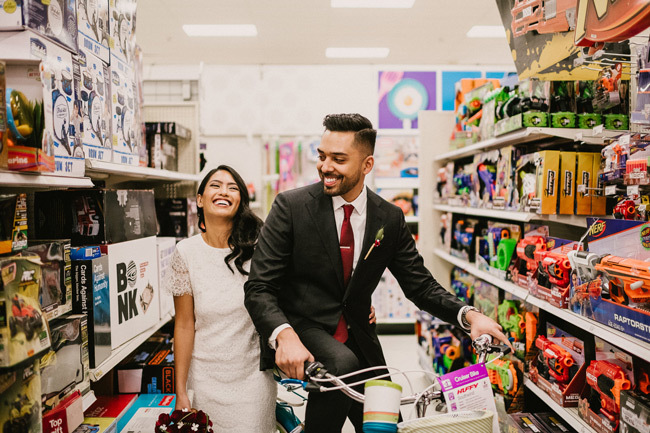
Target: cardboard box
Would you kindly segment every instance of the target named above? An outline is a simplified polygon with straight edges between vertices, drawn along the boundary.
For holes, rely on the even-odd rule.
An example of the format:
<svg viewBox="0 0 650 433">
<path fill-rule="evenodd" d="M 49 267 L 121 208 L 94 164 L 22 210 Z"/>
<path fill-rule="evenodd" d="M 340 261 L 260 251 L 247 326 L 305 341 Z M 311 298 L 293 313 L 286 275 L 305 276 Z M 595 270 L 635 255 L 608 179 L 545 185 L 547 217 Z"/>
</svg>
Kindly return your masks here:
<svg viewBox="0 0 650 433">
<path fill-rule="evenodd" d="M 43 414 L 43 433 L 71 433 L 84 421 L 83 408 L 83 402 L 81 394 L 76 391 L 65 399 L 57 406 L 51 410 Z"/>
<path fill-rule="evenodd" d="M 113 162 L 128 165 L 139 165 L 139 145 L 145 145 L 137 141 L 135 114 L 135 92 L 133 71 L 130 64 L 126 63 L 114 54 L 114 50 L 111 50 L 111 59 L 110 74 L 111 78 L 112 130 Z"/>
<path fill-rule="evenodd" d="M 74 72 L 76 104 L 81 114 L 78 127 L 85 154 L 88 159 L 112 162 L 112 146 L 110 74 L 108 65 L 88 51 L 82 48 L 74 59 Z"/>
<path fill-rule="evenodd" d="M 105 417 L 103 418 L 85 417 L 81 425 L 75 429 L 74 433 L 117 433 L 117 424 L 118 418 L 113 418 Z"/>
<path fill-rule="evenodd" d="M 98 418 L 120 418 L 132 405 L 136 401 L 138 396 L 135 394 L 119 394 L 111 396 L 97 396 L 96 400 L 85 412 L 86 417 Z"/>
<path fill-rule="evenodd" d="M 45 319 L 40 308 L 38 296 L 41 276 L 40 262 L 37 256 L 15 256 L 0 259 L 0 269 L 2 280 L 0 287 L 0 366 L 9 366 L 14 365 L 28 358 L 39 354 L 50 347 L 50 337 Z"/>
<path fill-rule="evenodd" d="M 111 345 L 114 349 L 159 322 L 159 295 L 156 238 L 152 237 L 102 246 L 102 252 L 108 255 L 110 298 L 110 323 Z"/>
<path fill-rule="evenodd" d="M 0 195 L 0 254 L 5 254 L 20 251 L 28 247 L 27 234 L 27 196 L 24 194 L 14 194 Z"/>
<path fill-rule="evenodd" d="M 131 357 L 122 363 L 117 368 L 118 382 L 118 392 L 123 393 L 141 393 L 150 394 L 171 393 L 175 393 L 175 379 L 174 356 L 172 349 L 171 341 L 158 345 L 153 352 L 147 347 L 141 349 Z"/>
<path fill-rule="evenodd" d="M 568 433 L 574 431 L 564 420 L 554 413 L 547 412 L 549 413 L 534 413 L 532 414 L 536 421 L 538 421 L 542 426 L 548 433 Z"/>
<path fill-rule="evenodd" d="M 620 432 L 640 433 L 650 430 L 650 397 L 633 391 L 621 391 L 621 397 Z"/>
<path fill-rule="evenodd" d="M 576 215 L 591 215 L 592 213 L 591 209 L 592 199 L 590 193 L 590 189 L 593 184 L 592 178 L 593 172 L 593 163 L 594 153 L 577 152 L 577 159 L 576 184 Z"/>
<path fill-rule="evenodd" d="M 174 314 L 174 307 L 173 296 L 163 290 L 165 278 L 167 278 L 167 274 L 171 269 L 171 259 L 175 249 L 177 239 L 168 237 L 156 237 L 157 247 L 158 269 L 159 281 L 158 286 L 160 290 L 159 303 L 159 316 L 161 320 L 168 314 Z"/>
<path fill-rule="evenodd" d="M 129 65 L 133 61 L 133 57 L 135 48 L 136 0 L 110 0 L 109 8 L 110 12 L 110 55 Z"/>
<path fill-rule="evenodd" d="M 153 426 L 161 413 L 170 413 L 174 410 L 175 404 L 175 394 L 142 394 L 118 422 L 118 432 L 126 431 L 133 433 L 150 433 L 152 424 Z"/>
<path fill-rule="evenodd" d="M 593 154 L 592 183 L 592 187 L 596 188 L 590 191 L 592 203 L 591 204 L 591 214 L 598 216 L 606 215 L 606 198 L 604 194 L 604 183 L 599 174 L 601 170 L 601 158 L 599 154 Z"/>
<path fill-rule="evenodd" d="M 67 398 L 77 391 L 81 395 L 85 395 L 90 389 L 88 339 L 88 323 L 86 315 L 71 315 L 50 324 L 50 329 L 54 346 L 45 354 L 41 358 L 40 366 L 41 372 L 41 400 L 43 404 L 43 411 L 54 410 Z M 76 424 L 72 429 L 76 428 Z"/>
<path fill-rule="evenodd" d="M 76 0 L 77 8 L 77 18 L 78 32 L 77 39 L 79 50 L 83 49 L 91 52 L 100 59 L 107 64 L 110 62 L 110 44 L 109 21 L 109 0 L 96 0 L 92 1 Z"/>
<path fill-rule="evenodd" d="M 183 198 L 161 199 L 155 200 L 156 212 L 159 225 L 158 236 L 175 237 L 177 241 L 199 234 L 196 198 L 192 197 L 190 198 Z"/>
<path fill-rule="evenodd" d="M 179 140 L 191 140 L 191 131 L 175 122 L 148 122 L 145 124 L 146 130 L 146 142 L 149 153 L 149 167 L 178 171 L 178 148 Z"/>
<path fill-rule="evenodd" d="M 108 257 L 104 256 L 98 258 L 86 260 L 72 260 L 74 294 L 73 295 L 73 312 L 77 314 L 83 314 L 87 316 L 89 368 L 95 368 L 111 354 L 110 310 L 109 275 L 109 268 Z"/>
<path fill-rule="evenodd" d="M 560 152 L 545 150 L 536 153 L 537 177 L 537 197 L 541 202 L 541 214 L 556 214 L 558 201 L 558 179 Z"/>
<path fill-rule="evenodd" d="M 507 415 L 516 428 L 516 433 L 548 433 L 548 432 L 537 418 L 531 413 L 513 413 Z"/>
<path fill-rule="evenodd" d="M 42 433 L 42 424 L 40 398 L 41 393 L 38 361 L 10 370 L 3 370 L 0 374 L 0 423 L 3 427 L 3 432 Z"/>
<path fill-rule="evenodd" d="M 80 190 L 37 192 L 35 196 L 36 233 L 38 237 L 49 236 L 60 237 L 71 236 L 71 242 L 73 246 L 121 242 L 156 235 L 156 219 L 154 195 L 152 190 L 122 190 L 88 189 Z"/>
<path fill-rule="evenodd" d="M 574 214 L 576 194 L 576 152 L 560 152 L 560 183 L 559 206 L 559 214 L 570 215 Z"/>
<path fill-rule="evenodd" d="M 30 240 L 28 249 L 25 251 L 38 255 L 42 263 L 42 277 L 39 297 L 42 309 L 45 316 L 48 321 L 67 313 L 72 310 L 72 286 L 70 250 L 70 240 L 54 240 L 50 241 L 42 240 Z"/>
</svg>

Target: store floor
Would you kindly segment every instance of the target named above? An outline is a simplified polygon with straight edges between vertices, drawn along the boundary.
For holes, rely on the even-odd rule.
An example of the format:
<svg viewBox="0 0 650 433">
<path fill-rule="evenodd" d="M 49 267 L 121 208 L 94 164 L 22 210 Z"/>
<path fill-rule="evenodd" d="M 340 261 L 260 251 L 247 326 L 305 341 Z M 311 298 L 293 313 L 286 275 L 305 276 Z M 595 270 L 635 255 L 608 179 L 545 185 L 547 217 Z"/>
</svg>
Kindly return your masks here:
<svg viewBox="0 0 650 433">
<path fill-rule="evenodd" d="M 418 362 L 417 343 L 415 335 L 380 335 L 380 340 L 383 348 L 387 363 L 391 367 L 397 368 L 403 371 L 414 370 L 422 370 Z M 409 378 L 416 392 L 423 389 L 430 383 L 424 373 L 411 373 Z M 408 392 L 408 385 L 402 376 L 393 376 L 393 380 L 401 385 L 406 392 Z M 412 406 L 404 406 L 402 409 L 402 416 L 409 420 L 413 415 L 411 410 Z M 347 421 L 343 429 L 342 433 L 354 433 L 354 427 Z M 304 419 L 304 407 L 299 407 L 294 410 L 300 419 Z"/>
</svg>

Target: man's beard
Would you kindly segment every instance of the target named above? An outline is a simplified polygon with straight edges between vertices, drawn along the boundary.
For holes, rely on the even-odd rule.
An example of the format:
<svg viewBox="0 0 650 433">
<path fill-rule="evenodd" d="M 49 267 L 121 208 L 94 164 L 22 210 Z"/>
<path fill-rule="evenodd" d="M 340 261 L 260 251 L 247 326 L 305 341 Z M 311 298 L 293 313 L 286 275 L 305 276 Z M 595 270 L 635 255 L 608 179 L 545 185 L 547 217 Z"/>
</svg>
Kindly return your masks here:
<svg viewBox="0 0 650 433">
<path fill-rule="evenodd" d="M 324 193 L 329 196 L 340 196 L 345 194 L 352 190 L 357 184 L 361 176 L 360 173 L 356 178 L 352 178 L 345 176 L 338 177 L 339 183 L 335 187 L 329 188 L 323 183 Z M 321 180 L 325 181 L 324 180 L 324 175 L 320 172 Z"/>
</svg>

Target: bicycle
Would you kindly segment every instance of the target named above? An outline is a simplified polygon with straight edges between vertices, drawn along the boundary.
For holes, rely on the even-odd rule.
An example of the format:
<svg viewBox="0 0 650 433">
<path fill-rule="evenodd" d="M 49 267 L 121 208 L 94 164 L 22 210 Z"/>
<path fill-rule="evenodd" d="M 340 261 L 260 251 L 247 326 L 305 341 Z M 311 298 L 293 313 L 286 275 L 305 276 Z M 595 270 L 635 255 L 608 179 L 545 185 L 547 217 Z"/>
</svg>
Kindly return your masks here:
<svg viewBox="0 0 650 433">
<path fill-rule="evenodd" d="M 336 376 L 328 372 L 320 362 L 306 362 L 305 367 L 305 376 L 307 380 L 289 379 L 283 379 L 276 375 L 276 380 L 290 392 L 301 389 L 307 392 L 327 392 L 340 391 L 354 400 L 362 404 L 365 402 L 365 395 L 352 388 L 370 381 L 385 378 L 391 375 L 390 371 L 406 376 L 406 373 L 422 372 L 437 377 L 437 374 L 427 371 L 421 370 L 405 372 L 386 366 L 371 367 L 340 376 Z M 435 407 L 436 413 L 444 413 L 446 408 L 442 391 L 438 389 L 439 383 L 434 379 L 434 383 L 419 393 L 401 397 L 400 406 L 413 404 L 416 411 L 416 418 L 422 418 L 426 416 L 427 408 L 435 402 L 439 403 Z M 485 363 L 489 354 L 497 354 L 490 362 L 502 357 L 510 352 L 510 348 L 504 345 L 492 344 L 492 337 L 488 335 L 482 335 L 473 341 L 472 345 L 477 353 L 477 364 Z M 287 415 L 286 419 L 291 418 L 289 424 L 283 426 L 278 418 L 278 431 L 282 433 L 296 433 L 303 432 L 303 426 L 292 411 L 293 419 Z M 344 379 L 375 370 L 388 370 L 389 373 L 347 384 Z M 289 407 L 288 402 L 277 404 Z"/>
</svg>

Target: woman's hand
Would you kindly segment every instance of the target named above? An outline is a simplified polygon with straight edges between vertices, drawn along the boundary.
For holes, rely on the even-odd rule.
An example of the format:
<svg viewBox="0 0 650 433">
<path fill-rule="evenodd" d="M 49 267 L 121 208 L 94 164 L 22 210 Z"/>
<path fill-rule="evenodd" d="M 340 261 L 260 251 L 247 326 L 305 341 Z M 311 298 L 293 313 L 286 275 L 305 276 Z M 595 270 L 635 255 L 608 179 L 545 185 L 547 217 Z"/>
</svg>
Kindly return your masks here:
<svg viewBox="0 0 650 433">
<path fill-rule="evenodd" d="M 191 403 L 187 394 L 181 394 L 177 393 L 176 398 L 175 406 L 175 410 L 181 410 L 185 409 L 190 410 L 191 408 Z"/>
<path fill-rule="evenodd" d="M 376 323 L 377 321 L 375 313 L 375 309 L 372 305 L 370 308 L 369 322 L 371 325 Z"/>
</svg>

